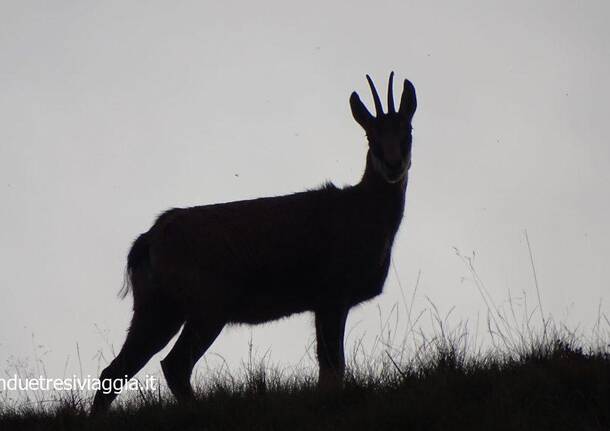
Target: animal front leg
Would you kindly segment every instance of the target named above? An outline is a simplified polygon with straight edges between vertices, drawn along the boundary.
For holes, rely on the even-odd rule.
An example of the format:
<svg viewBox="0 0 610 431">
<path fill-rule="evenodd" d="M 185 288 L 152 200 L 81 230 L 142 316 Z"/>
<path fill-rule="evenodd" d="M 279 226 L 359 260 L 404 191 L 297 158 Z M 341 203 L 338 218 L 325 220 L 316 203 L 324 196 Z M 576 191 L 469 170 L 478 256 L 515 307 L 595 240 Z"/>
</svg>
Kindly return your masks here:
<svg viewBox="0 0 610 431">
<path fill-rule="evenodd" d="M 341 387 L 345 369 L 344 344 L 344 338 L 345 324 L 349 308 L 341 306 L 329 307 L 316 311 L 315 316 L 315 320 L 317 343 L 317 354 L 319 365 L 319 375 L 318 386 L 323 389 L 331 389 Z"/>
</svg>

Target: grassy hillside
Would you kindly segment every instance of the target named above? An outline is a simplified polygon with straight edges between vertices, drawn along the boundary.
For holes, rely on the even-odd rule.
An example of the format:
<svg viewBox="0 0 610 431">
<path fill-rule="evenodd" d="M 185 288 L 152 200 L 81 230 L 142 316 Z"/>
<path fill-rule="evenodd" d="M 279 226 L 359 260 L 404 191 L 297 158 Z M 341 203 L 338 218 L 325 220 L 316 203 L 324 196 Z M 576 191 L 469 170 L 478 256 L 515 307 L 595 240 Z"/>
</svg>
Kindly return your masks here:
<svg viewBox="0 0 610 431">
<path fill-rule="evenodd" d="M 415 430 L 471 430 L 475 429 L 512 430 L 610 430 L 610 355 L 602 350 L 586 352 L 573 341 L 555 337 L 531 345 L 510 356 L 498 351 L 470 357 L 445 339 L 438 339 L 430 345 L 424 358 L 400 366 L 388 353 L 384 366 L 373 373 L 365 367 L 352 367 L 343 390 L 321 393 L 316 390 L 313 378 L 295 376 L 283 378 L 261 366 L 252 368 L 243 380 L 216 381 L 200 392 L 198 402 L 188 406 L 177 406 L 167 394 L 141 394 L 118 404 L 106 417 L 87 418 L 88 400 L 70 396 L 51 407 L 5 407 L 0 414 L 0 430 L 22 429 L 159 430 L 369 430 L 392 429 Z"/>
</svg>

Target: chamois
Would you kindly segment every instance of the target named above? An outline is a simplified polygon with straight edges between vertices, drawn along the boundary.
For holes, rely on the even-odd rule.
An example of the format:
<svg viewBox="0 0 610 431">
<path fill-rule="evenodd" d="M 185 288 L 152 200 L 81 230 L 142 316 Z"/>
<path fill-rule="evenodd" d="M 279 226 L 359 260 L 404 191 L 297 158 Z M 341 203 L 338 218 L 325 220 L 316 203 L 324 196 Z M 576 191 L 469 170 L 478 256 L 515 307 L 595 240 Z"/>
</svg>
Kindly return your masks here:
<svg viewBox="0 0 610 431">
<path fill-rule="evenodd" d="M 163 372 L 170 390 L 180 402 L 192 400 L 194 396 L 190 381 L 193 367 L 228 323 L 256 324 L 307 311 L 314 311 L 319 369 L 319 387 L 332 388 L 341 385 L 345 367 L 343 342 L 346 318 L 351 307 L 381 293 L 388 271 L 394 238 L 403 217 L 408 174 L 411 163 L 412 132 L 411 121 L 416 109 L 415 88 L 405 79 L 398 113 L 394 109 L 393 72 L 389 76 L 388 95 L 388 112 L 384 113 L 379 96 L 370 77 L 366 76 L 374 100 L 376 115 L 372 115 L 354 91 L 349 100 L 354 119 L 365 130 L 368 144 L 364 174 L 358 184 L 340 189 L 329 183 L 317 189 L 288 195 L 169 210 L 160 215 L 152 227 L 135 240 L 128 255 L 124 296 L 131 290 L 133 297 L 133 315 L 126 339 L 119 354 L 101 374 L 100 380 L 131 378 L 184 326 L 173 348 L 161 362 Z M 107 410 L 118 393 L 99 390 L 93 399 L 92 414 Z"/>
</svg>

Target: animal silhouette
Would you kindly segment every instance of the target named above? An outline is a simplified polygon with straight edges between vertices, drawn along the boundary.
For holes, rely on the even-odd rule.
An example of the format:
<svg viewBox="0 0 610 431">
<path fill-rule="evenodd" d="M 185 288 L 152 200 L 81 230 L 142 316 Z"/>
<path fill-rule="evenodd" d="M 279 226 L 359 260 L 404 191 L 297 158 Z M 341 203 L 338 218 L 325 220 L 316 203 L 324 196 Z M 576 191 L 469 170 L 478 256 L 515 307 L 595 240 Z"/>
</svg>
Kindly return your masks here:
<svg viewBox="0 0 610 431">
<path fill-rule="evenodd" d="M 409 168 L 411 164 L 412 129 L 411 121 L 416 109 L 415 88 L 405 79 L 398 113 L 394 108 L 392 71 L 389 78 L 388 93 L 388 112 L 384 113 L 379 96 L 371 79 L 366 75 L 374 98 L 376 117 L 370 113 L 355 92 L 351 93 L 350 104 L 353 117 L 365 129 L 368 145 L 364 174 L 358 184 L 340 189 L 328 183 L 318 189 L 288 195 L 169 210 L 160 215 L 152 227 L 135 240 L 128 255 L 126 283 L 122 295 L 133 293 L 133 315 L 126 339 L 119 354 L 101 374 L 100 380 L 131 378 L 184 326 L 174 346 L 161 363 L 168 386 L 179 401 L 189 401 L 194 396 L 190 381 L 193 368 L 227 323 L 257 324 L 306 311 L 314 311 L 319 369 L 319 386 L 332 388 L 341 385 L 345 367 L 343 342 L 346 319 L 350 308 L 381 293 L 388 271 L 394 238 L 403 217 Z M 105 412 L 118 393 L 99 391 L 95 395 L 91 413 Z"/>
</svg>

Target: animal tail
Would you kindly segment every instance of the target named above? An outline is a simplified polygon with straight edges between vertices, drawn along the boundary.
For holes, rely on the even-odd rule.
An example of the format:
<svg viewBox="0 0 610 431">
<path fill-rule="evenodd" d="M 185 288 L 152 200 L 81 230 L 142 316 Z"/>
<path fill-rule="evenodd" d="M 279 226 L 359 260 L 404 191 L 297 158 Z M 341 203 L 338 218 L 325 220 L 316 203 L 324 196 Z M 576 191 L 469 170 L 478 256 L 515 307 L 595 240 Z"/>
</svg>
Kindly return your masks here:
<svg viewBox="0 0 610 431">
<path fill-rule="evenodd" d="M 135 271 L 144 269 L 145 271 L 147 269 L 150 263 L 149 256 L 149 245 L 147 233 L 143 233 L 134 242 L 129 252 L 127 259 L 127 265 L 124 277 L 123 285 L 118 294 L 121 299 L 125 298 L 130 291 L 134 292 L 135 278 Z"/>
</svg>

